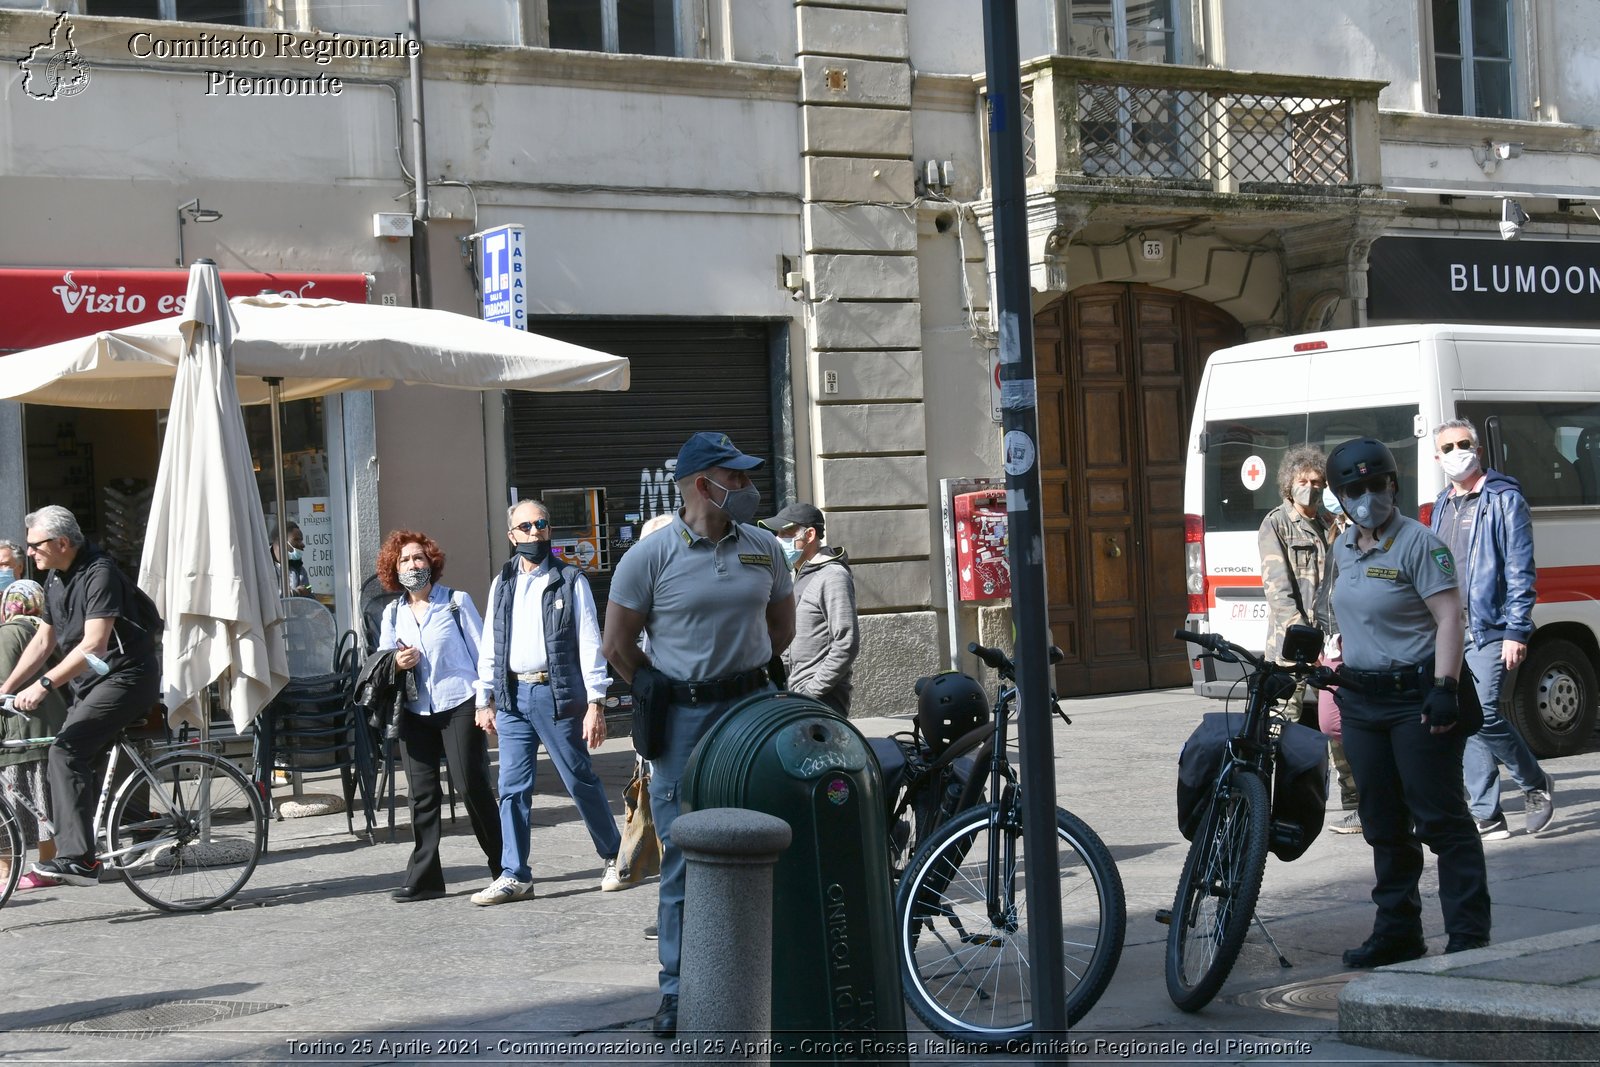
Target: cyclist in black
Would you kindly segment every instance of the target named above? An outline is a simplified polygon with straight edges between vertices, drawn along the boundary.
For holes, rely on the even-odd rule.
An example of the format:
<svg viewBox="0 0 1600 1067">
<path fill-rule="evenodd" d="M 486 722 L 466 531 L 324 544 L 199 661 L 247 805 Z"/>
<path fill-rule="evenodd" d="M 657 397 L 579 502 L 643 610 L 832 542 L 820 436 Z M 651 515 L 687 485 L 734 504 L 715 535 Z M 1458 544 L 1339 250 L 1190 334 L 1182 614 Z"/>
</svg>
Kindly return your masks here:
<svg viewBox="0 0 1600 1067">
<path fill-rule="evenodd" d="M 53 648 L 59 649 L 62 659 L 16 696 L 16 707 L 28 712 L 41 704 L 50 691 L 72 684 L 72 706 L 48 756 L 48 779 L 57 850 L 57 858 L 32 865 L 33 873 L 78 886 L 96 885 L 99 873 L 91 825 L 96 794 L 92 786 L 95 767 L 124 728 L 145 718 L 160 699 L 160 667 L 156 653 L 156 631 L 160 623 L 148 601 L 98 546 L 87 542 L 74 515 L 64 507 L 52 504 L 26 516 L 27 549 L 39 570 L 48 572 L 44 621 L 0 690 L 8 693 L 45 665 Z M 91 667 L 91 655 L 107 670 Z"/>
<path fill-rule="evenodd" d="M 1345 749 L 1360 793 L 1359 812 L 1365 838 L 1373 849 L 1376 884 L 1371 896 L 1378 909 L 1372 934 L 1364 944 L 1344 953 L 1344 965 L 1365 969 L 1425 956 L 1419 887 L 1425 842 L 1438 858 L 1440 903 L 1448 936 L 1447 953 L 1484 946 L 1490 936 L 1490 903 L 1482 844 L 1467 805 L 1461 776 L 1464 741 L 1480 722 L 1475 700 L 1457 701 L 1463 636 L 1462 611 L 1453 559 L 1448 548 L 1423 525 L 1396 512 L 1398 481 L 1395 457 L 1382 442 L 1365 437 L 1339 445 L 1328 458 L 1328 481 L 1351 521 L 1333 547 L 1333 601 L 1343 636 L 1344 672 L 1362 691 L 1346 686 L 1338 690 Z"/>
</svg>

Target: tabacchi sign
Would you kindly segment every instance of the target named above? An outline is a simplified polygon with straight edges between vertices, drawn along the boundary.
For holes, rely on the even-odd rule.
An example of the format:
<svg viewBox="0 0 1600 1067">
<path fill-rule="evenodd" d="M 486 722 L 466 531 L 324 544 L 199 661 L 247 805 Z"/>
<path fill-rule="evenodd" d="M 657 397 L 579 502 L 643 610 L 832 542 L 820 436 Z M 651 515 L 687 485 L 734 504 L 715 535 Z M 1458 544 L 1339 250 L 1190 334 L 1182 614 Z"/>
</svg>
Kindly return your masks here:
<svg viewBox="0 0 1600 1067">
<path fill-rule="evenodd" d="M 0 351 L 35 347 L 98 332 L 181 314 L 185 301 L 189 272 L 180 270 L 76 270 L 56 269 L 0 269 Z M 261 273 L 225 271 L 221 273 L 224 290 L 231 296 L 273 293 L 303 297 L 324 297 L 362 303 L 368 299 L 366 274 Z"/>
</svg>

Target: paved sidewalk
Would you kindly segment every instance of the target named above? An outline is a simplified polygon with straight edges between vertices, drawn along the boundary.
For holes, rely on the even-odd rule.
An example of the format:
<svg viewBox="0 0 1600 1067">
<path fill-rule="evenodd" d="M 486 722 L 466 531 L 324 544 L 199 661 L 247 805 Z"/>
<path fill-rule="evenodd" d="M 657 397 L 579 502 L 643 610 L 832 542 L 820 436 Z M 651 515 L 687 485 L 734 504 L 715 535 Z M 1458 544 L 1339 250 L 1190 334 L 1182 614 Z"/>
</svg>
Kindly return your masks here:
<svg viewBox="0 0 1600 1067">
<path fill-rule="evenodd" d="M 565 1062 L 612 1063 L 736 1058 L 655 1043 L 647 1029 L 657 1003 L 655 947 L 641 933 L 655 918 L 655 885 L 599 893 L 600 866 L 576 810 L 543 760 L 534 810 L 535 899 L 483 909 L 467 899 L 489 880 L 464 816 L 445 827 L 446 898 L 404 905 L 390 901 L 410 848 L 403 804 L 395 843 L 380 822 L 376 845 L 348 833 L 342 813 L 275 823 L 270 853 L 232 907 L 208 914 L 172 916 L 151 912 L 122 885 L 18 892 L 0 915 L 7 966 L 0 970 L 0 1056 L 16 1062 L 262 1063 Z M 1192 1016 L 1173 1009 L 1161 979 L 1165 931 L 1153 913 L 1170 904 L 1186 846 L 1176 832 L 1173 791 L 1177 749 L 1210 703 L 1180 690 L 1068 701 L 1075 725 L 1056 728 L 1058 796 L 1106 840 L 1118 862 L 1130 907 L 1126 948 L 1111 987 L 1073 1035 L 1073 1062 L 1417 1062 L 1439 1054 L 1463 1061 L 1499 1050 L 1485 1040 L 1449 1043 L 1439 1030 L 1543 1027 L 1537 1058 L 1544 1062 L 1592 1062 L 1593 1000 L 1600 963 L 1600 914 L 1600 750 L 1548 762 L 1557 783 L 1558 820 L 1549 835 L 1490 843 L 1496 944 L 1486 950 L 1366 976 L 1346 974 L 1338 955 L 1370 931 L 1371 854 L 1360 839 L 1326 834 L 1295 864 L 1270 863 L 1259 910 L 1294 966 L 1285 971 L 1254 930 L 1218 1001 Z M 1560 1003 L 1590 1029 L 1558 1040 L 1548 1033 L 1562 1013 L 1498 1014 L 1468 992 L 1504 994 L 1513 983 L 1527 1005 Z M 595 763 L 617 811 L 634 756 L 621 738 L 600 749 Z M 1005 1062 L 1009 1057 L 972 1057 L 940 1045 L 913 1024 L 913 1063 Z M 1424 888 L 1427 931 L 1435 954 L 1443 940 L 1430 869 Z M 1410 1030 L 1424 1033 L 1386 1051 L 1354 1045 Z M 868 719 L 855 724 L 871 737 L 905 727 L 904 722 Z M 1509 792 L 1505 805 L 1515 828 L 1521 799 Z M 1386 1016 L 1359 1014 L 1381 998 Z"/>
</svg>

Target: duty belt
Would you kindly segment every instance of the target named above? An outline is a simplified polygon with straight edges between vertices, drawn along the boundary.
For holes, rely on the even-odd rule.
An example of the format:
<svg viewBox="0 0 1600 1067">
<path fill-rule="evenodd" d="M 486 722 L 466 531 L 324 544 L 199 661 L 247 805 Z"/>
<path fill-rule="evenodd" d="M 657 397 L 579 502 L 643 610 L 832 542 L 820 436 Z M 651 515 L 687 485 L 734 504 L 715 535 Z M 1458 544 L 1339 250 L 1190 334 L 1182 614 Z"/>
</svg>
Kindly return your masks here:
<svg viewBox="0 0 1600 1067">
<path fill-rule="evenodd" d="M 715 679 L 695 681 L 674 681 L 670 684 L 673 702 L 695 705 L 733 699 L 751 692 L 765 685 L 768 676 L 765 668 L 756 668 L 751 670 Z"/>
<path fill-rule="evenodd" d="M 1429 660 L 1415 665 L 1384 671 L 1361 671 L 1345 665 L 1338 668 L 1338 674 L 1348 678 L 1367 696 L 1374 699 L 1415 697 L 1426 693 L 1433 686 L 1433 661 Z"/>
<path fill-rule="evenodd" d="M 548 684 L 550 679 L 550 675 L 548 671 L 537 671 L 533 672 L 521 672 L 514 674 L 518 681 L 524 684 L 535 685 Z"/>
</svg>

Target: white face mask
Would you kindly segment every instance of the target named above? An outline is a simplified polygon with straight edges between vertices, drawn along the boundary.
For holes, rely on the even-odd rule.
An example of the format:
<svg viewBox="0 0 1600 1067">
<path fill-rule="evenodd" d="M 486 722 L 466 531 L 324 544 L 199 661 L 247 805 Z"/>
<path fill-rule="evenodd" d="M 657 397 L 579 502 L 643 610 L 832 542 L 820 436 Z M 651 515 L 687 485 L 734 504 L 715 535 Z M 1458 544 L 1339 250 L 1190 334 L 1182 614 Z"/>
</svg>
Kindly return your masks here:
<svg viewBox="0 0 1600 1067">
<path fill-rule="evenodd" d="M 1458 448 L 1440 456 L 1440 464 L 1445 475 L 1453 481 L 1461 481 L 1471 476 L 1479 467 L 1479 459 L 1475 450 Z"/>
</svg>

